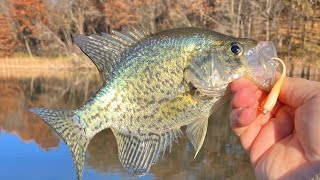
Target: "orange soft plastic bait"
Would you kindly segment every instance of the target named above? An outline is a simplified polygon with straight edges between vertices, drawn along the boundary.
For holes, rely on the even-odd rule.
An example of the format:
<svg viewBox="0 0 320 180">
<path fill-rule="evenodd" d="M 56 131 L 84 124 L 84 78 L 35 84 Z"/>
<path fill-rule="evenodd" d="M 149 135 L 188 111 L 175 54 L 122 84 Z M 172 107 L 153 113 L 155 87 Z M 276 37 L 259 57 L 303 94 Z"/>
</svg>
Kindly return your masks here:
<svg viewBox="0 0 320 180">
<path fill-rule="evenodd" d="M 266 114 L 272 110 L 276 103 L 281 89 L 281 87 L 283 83 L 286 76 L 286 67 L 284 63 L 281 59 L 277 58 L 272 58 L 273 60 L 277 60 L 281 63 L 282 67 L 282 73 L 278 80 L 277 81 L 272 88 L 270 92 L 264 100 L 261 105 L 259 109 L 263 111 L 261 112 L 264 114 Z"/>
</svg>

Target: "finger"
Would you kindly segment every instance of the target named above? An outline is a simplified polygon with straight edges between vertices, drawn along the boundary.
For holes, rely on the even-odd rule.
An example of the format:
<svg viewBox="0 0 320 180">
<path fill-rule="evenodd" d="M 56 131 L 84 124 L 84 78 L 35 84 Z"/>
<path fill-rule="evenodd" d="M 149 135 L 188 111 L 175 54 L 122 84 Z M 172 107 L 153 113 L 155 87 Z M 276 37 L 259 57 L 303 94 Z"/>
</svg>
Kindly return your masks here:
<svg viewBox="0 0 320 180">
<path fill-rule="evenodd" d="M 265 123 L 267 123 L 270 118 L 270 114 L 268 115 L 258 115 L 257 117 L 257 112 L 255 108 L 251 107 L 247 108 L 238 108 L 233 110 L 230 116 L 230 123 L 233 130 L 240 138 L 242 145 L 245 150 L 249 152 L 252 144 L 254 140 L 259 133 L 260 130 Z"/>
<path fill-rule="evenodd" d="M 233 93 L 239 90 L 240 89 L 247 87 L 257 87 L 256 85 L 249 80 L 245 78 L 241 78 L 234 80 L 231 84 L 230 88 Z"/>
<path fill-rule="evenodd" d="M 284 81 L 280 92 L 279 99 L 285 104 L 287 104 L 292 107 L 295 108 L 299 107 L 307 101 L 315 97 L 316 96 L 320 96 L 320 83 L 318 82 L 308 80 L 299 78 L 291 78 L 287 77 Z"/>
<path fill-rule="evenodd" d="M 241 79 L 234 83 L 233 89 L 235 94 L 233 97 L 232 102 L 232 107 L 235 108 L 243 108 L 252 106 L 253 107 L 258 107 L 264 100 L 267 96 L 268 93 L 265 91 L 260 89 L 256 86 L 252 84 L 250 84 L 249 80 L 245 81 L 246 80 Z M 279 100 L 271 112 L 271 114 L 276 114 L 280 107 L 284 106 L 283 105 Z M 252 86 L 244 86 L 248 84 Z M 258 99 L 258 104 L 257 102 Z"/>
<path fill-rule="evenodd" d="M 240 108 L 251 107 L 255 105 L 257 101 L 256 93 L 257 93 L 258 88 L 253 86 L 249 87 L 242 88 L 237 90 L 234 95 L 232 101 L 232 107 L 236 108 Z"/>
<path fill-rule="evenodd" d="M 288 136 L 293 133 L 294 127 L 294 123 L 293 119 L 292 114 L 294 110 L 291 107 L 287 106 L 283 106 L 279 111 L 276 116 L 276 117 L 272 119 L 262 127 L 259 133 L 254 140 L 251 147 L 250 152 L 250 159 L 252 164 L 255 165 L 261 156 L 271 148 L 274 144 L 278 142 L 282 139 Z"/>
<path fill-rule="evenodd" d="M 253 121 L 250 125 L 244 128 L 245 129 L 240 136 L 240 141 L 244 150 L 246 150 L 249 154 L 252 145 L 255 139 L 259 133 L 262 127 L 257 121 Z"/>
<path fill-rule="evenodd" d="M 250 107 L 248 108 L 237 108 L 233 110 L 232 111 L 230 115 L 230 123 L 231 127 L 235 133 L 236 134 L 239 136 L 246 130 L 251 123 L 255 120 L 257 111 L 256 110 L 255 108 Z"/>
<path fill-rule="evenodd" d="M 276 115 L 278 112 L 284 105 L 281 101 L 277 101 L 277 102 L 273 108 L 270 113 L 273 118 L 275 114 Z"/>
</svg>

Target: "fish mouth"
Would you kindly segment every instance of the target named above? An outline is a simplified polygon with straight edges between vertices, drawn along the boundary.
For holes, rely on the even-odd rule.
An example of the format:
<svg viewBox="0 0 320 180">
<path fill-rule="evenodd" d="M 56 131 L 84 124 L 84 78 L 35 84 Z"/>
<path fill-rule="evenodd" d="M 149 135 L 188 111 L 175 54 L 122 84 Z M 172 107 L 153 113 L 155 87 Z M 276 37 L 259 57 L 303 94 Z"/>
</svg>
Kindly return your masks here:
<svg viewBox="0 0 320 180">
<path fill-rule="evenodd" d="M 277 57 L 277 54 L 276 49 L 272 42 L 268 41 L 260 41 L 257 46 L 249 51 L 245 55 L 247 59 L 248 67 L 248 71 L 247 71 L 245 76 L 250 79 L 258 86 L 264 90 L 269 91 L 270 91 L 273 86 L 275 83 L 276 79 L 277 69 L 279 65 L 277 61 L 276 62 L 273 58 Z"/>
<path fill-rule="evenodd" d="M 262 88 L 269 91 L 274 84 L 275 83 L 275 79 L 274 78 L 270 78 L 265 80 L 261 83 L 260 87 L 261 85 L 261 89 Z"/>
<path fill-rule="evenodd" d="M 224 93 L 225 89 L 223 88 L 215 88 L 199 87 L 195 87 L 195 89 L 193 89 L 197 92 L 199 92 L 204 96 L 213 97 L 220 96 Z"/>
</svg>

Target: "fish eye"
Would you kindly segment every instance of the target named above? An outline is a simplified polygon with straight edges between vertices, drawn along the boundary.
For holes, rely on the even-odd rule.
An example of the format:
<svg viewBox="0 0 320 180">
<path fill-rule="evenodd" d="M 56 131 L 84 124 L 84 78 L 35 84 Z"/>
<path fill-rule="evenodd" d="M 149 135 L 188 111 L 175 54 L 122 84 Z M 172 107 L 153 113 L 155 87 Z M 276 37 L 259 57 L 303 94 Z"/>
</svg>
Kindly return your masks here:
<svg viewBox="0 0 320 180">
<path fill-rule="evenodd" d="M 241 45 L 237 43 L 233 43 L 232 45 L 231 43 L 231 49 L 230 47 L 231 52 L 235 55 L 237 55 L 241 54 L 243 50 Z"/>
</svg>

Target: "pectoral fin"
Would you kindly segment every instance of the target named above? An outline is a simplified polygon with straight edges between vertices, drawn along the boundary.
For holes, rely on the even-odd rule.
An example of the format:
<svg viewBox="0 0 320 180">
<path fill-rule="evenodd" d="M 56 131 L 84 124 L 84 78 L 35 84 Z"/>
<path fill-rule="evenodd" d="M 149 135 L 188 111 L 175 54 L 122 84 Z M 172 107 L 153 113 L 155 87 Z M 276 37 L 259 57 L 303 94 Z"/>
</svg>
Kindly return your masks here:
<svg viewBox="0 0 320 180">
<path fill-rule="evenodd" d="M 202 117 L 195 120 L 195 121 L 188 125 L 187 124 L 187 128 L 186 132 L 188 137 L 193 145 L 196 152 L 194 158 L 196 157 L 198 153 L 201 148 L 204 141 L 207 130 L 208 122 L 208 117 Z"/>
</svg>

